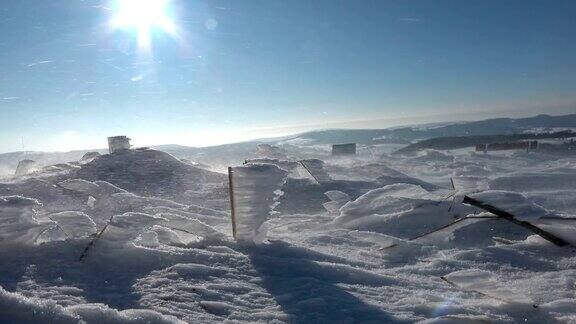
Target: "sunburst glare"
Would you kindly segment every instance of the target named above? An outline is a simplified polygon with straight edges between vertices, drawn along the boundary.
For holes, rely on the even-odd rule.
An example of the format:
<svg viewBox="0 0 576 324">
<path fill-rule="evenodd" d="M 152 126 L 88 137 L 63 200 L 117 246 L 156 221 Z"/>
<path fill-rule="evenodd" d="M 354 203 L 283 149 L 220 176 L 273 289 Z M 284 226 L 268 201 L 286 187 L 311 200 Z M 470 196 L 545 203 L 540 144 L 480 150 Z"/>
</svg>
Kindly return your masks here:
<svg viewBox="0 0 576 324">
<path fill-rule="evenodd" d="M 121 29 L 135 32 L 138 42 L 138 46 L 140 50 L 150 50 L 151 44 L 151 40 L 153 31 L 157 30 L 175 37 L 177 33 L 176 26 L 168 10 L 170 0 L 116 0 L 113 6 L 115 13 L 110 25 L 114 29 Z"/>
</svg>

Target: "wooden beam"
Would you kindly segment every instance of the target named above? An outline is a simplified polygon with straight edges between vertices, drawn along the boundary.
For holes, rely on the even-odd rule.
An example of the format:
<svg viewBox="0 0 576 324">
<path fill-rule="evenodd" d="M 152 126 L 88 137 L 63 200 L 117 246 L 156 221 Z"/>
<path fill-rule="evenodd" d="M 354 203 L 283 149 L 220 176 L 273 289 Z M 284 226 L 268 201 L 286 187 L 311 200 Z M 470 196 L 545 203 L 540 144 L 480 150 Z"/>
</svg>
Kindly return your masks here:
<svg viewBox="0 0 576 324">
<path fill-rule="evenodd" d="M 231 216 L 232 230 L 233 238 L 236 239 L 236 220 L 235 205 L 234 201 L 233 180 L 233 172 L 232 167 L 228 167 L 229 190 L 230 203 L 231 209 Z"/>
<path fill-rule="evenodd" d="M 489 212 L 501 218 L 523 227 L 529 230 L 547 240 L 558 246 L 565 246 L 570 245 L 570 243 L 559 237 L 536 226 L 528 222 L 519 220 L 512 214 L 493 206 L 465 195 L 462 203 L 474 206 Z"/>
<path fill-rule="evenodd" d="M 100 239 L 106 229 L 113 219 L 115 215 L 112 215 L 109 220 L 101 230 L 101 231 L 96 234 L 96 235 L 86 247 L 81 255 L 79 259 L 80 262 L 83 262 L 87 256 L 90 249 L 95 244 L 98 239 Z"/>
<path fill-rule="evenodd" d="M 314 175 L 308 168 L 305 164 L 303 160 L 300 160 L 299 162 L 304 168 L 313 178 L 318 184 L 320 184 L 320 180 L 319 182 L 318 180 Z"/>
</svg>

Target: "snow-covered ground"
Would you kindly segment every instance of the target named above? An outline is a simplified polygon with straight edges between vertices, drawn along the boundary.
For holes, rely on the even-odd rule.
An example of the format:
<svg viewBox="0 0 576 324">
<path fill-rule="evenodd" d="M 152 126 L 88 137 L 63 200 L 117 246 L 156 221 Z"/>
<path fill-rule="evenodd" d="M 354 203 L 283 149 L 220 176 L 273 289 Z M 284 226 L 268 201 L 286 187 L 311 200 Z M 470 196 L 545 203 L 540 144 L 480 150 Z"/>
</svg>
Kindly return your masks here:
<svg viewBox="0 0 576 324">
<path fill-rule="evenodd" d="M 292 142 L 284 148 L 287 160 L 320 159 L 313 172 L 323 172 L 320 183 L 303 173 L 290 170 L 273 215 L 265 224 L 267 241 L 260 244 L 232 239 L 227 175 L 200 168 L 165 153 L 152 150 L 131 151 L 99 156 L 91 162 L 51 168 L 37 174 L 0 181 L 0 322 L 11 323 L 197 323 L 214 322 L 319 323 L 472 322 L 535 323 L 576 322 L 576 249 L 556 246 L 521 227 L 459 202 L 463 193 L 510 212 L 576 244 L 576 157 L 520 152 L 481 154 L 463 150 L 449 152 L 427 151 L 409 157 L 390 154 L 397 146 L 382 145 L 359 149 L 360 155 L 354 158 L 331 158 L 326 145 L 302 148 Z M 423 235 L 465 216 L 474 216 L 433 234 Z M 213 166 L 223 166 L 231 156 L 214 157 Z M 242 160 L 261 156 L 244 156 Z"/>
</svg>

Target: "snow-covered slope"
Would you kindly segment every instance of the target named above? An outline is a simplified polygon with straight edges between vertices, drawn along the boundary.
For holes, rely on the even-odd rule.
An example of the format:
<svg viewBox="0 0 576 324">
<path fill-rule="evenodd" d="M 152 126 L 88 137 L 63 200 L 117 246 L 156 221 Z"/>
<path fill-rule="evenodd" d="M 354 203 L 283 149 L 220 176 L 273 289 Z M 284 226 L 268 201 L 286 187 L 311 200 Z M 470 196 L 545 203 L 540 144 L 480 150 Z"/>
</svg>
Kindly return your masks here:
<svg viewBox="0 0 576 324">
<path fill-rule="evenodd" d="M 278 161 L 262 169 L 278 170 L 278 179 L 255 179 L 247 171 L 238 190 L 251 181 L 272 183 L 284 193 L 251 191 L 243 196 L 242 208 L 267 212 L 273 200 L 277 214 L 257 220 L 258 229 L 264 221 L 268 239 L 260 244 L 233 240 L 230 220 L 227 176 L 193 166 L 159 150 L 128 151 L 97 157 L 86 163 L 49 168 L 38 173 L 0 183 L 0 322 L 13 323 L 198 323 L 221 322 L 244 323 L 375 323 L 448 322 L 547 323 L 576 321 L 576 255 L 572 247 L 558 247 L 529 231 L 469 205 L 462 204 L 455 197 L 465 194 L 510 212 L 575 244 L 576 224 L 574 178 L 576 174 L 576 159 L 572 156 L 518 153 L 478 154 L 462 150 L 450 152 L 424 151 L 408 157 L 391 155 L 387 145 L 361 148 L 355 158 L 331 158 L 325 147 L 299 147 L 292 144 L 286 151 L 288 159 L 321 159 L 328 177 L 320 182 L 279 170 L 275 165 L 297 165 Z M 226 165 L 231 155 L 223 152 L 220 159 L 214 158 L 210 167 Z M 247 208 L 264 200 L 263 209 Z"/>
</svg>

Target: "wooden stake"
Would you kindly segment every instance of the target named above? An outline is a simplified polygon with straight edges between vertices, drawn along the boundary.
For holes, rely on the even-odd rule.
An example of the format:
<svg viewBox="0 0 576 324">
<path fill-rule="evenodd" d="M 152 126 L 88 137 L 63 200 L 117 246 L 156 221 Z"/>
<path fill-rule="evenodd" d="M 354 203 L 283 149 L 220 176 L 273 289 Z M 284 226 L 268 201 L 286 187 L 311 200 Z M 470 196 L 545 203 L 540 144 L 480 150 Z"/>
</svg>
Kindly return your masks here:
<svg viewBox="0 0 576 324">
<path fill-rule="evenodd" d="M 314 179 L 318 184 L 320 184 L 320 180 L 319 182 L 318 180 L 314 175 L 308 168 L 304 163 L 304 161 L 300 160 L 299 162 L 304 168 Z"/>
<path fill-rule="evenodd" d="M 234 201 L 233 182 L 233 172 L 232 167 L 228 167 L 229 188 L 229 193 L 231 209 L 231 214 L 232 230 L 233 238 L 236 239 L 236 222 L 235 205 Z"/>
<path fill-rule="evenodd" d="M 79 260 L 81 263 L 86 258 L 90 249 L 95 243 L 103 234 L 106 229 L 112 220 L 114 216 L 115 215 L 112 215 L 109 220 L 99 233 L 98 233 L 86 247 L 80 257 Z"/>
</svg>

